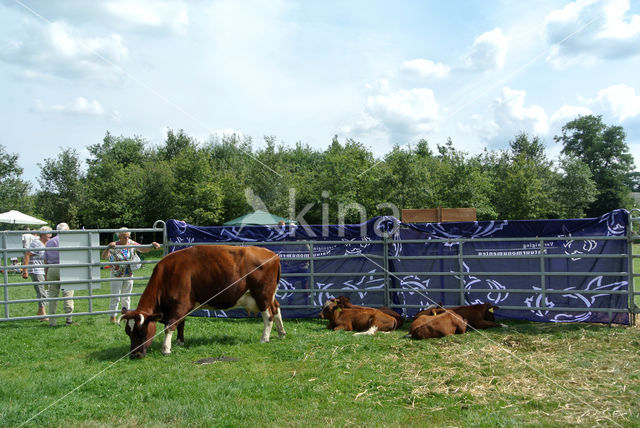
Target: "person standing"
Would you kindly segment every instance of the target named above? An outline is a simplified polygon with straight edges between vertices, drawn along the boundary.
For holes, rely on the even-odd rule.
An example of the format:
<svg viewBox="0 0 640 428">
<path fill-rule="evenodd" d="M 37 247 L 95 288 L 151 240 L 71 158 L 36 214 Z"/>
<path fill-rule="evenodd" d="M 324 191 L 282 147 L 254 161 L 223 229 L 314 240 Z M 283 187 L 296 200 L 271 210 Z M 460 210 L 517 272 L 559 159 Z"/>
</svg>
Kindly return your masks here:
<svg viewBox="0 0 640 428">
<path fill-rule="evenodd" d="M 38 236 L 31 233 L 30 229 L 28 226 L 25 233 L 21 235 L 22 242 L 23 244 L 23 248 L 29 248 L 31 241 L 38 238 Z"/>
<path fill-rule="evenodd" d="M 47 281 L 58 281 L 58 283 L 49 285 L 48 298 L 57 298 L 60 293 L 61 286 L 59 282 L 60 278 L 60 267 L 56 266 L 54 267 L 46 267 L 45 272 L 45 277 Z M 73 313 L 74 306 L 74 302 L 71 298 L 75 295 L 73 290 L 63 290 L 63 297 L 67 299 L 63 301 L 64 312 L 67 314 L 66 325 L 74 324 L 70 315 Z M 45 265 L 53 264 L 58 265 L 60 262 L 59 251 L 51 250 L 47 250 L 44 257 Z M 59 234 L 47 241 L 45 246 L 47 249 L 59 247 Z M 51 300 L 49 303 L 49 315 L 55 315 L 57 307 L 57 300 Z M 70 229 L 67 223 L 59 223 L 56 227 L 56 231 L 65 231 Z M 52 317 L 49 322 L 51 326 L 56 326 L 56 318 Z"/>
<path fill-rule="evenodd" d="M 111 262 L 129 262 L 133 260 L 136 251 L 143 253 L 151 251 L 150 247 L 135 248 L 129 246 L 140 245 L 140 244 L 130 238 L 130 233 L 126 227 L 122 227 L 118 233 L 118 241 L 111 242 L 102 254 L 102 259 L 107 259 Z M 111 294 L 115 295 L 124 294 L 130 294 L 133 287 L 133 271 L 130 264 L 113 264 L 111 267 L 111 279 L 110 283 L 111 289 Z M 117 311 L 120 300 L 122 299 L 122 306 L 131 309 L 130 304 L 130 296 L 115 296 L 110 299 L 109 311 Z M 156 241 L 150 244 L 156 249 L 162 247 Z M 110 317 L 110 322 L 116 323 L 116 317 L 114 313 Z M 130 247 L 122 247 L 118 248 L 118 246 L 128 246 Z"/>
<path fill-rule="evenodd" d="M 47 299 L 47 286 L 41 283 L 45 281 L 44 256 L 44 252 L 45 245 L 51 237 L 51 228 L 47 226 L 40 227 L 39 239 L 31 239 L 28 246 L 23 261 L 23 265 L 35 265 L 30 270 L 31 280 L 41 284 L 34 284 L 37 298 L 41 300 L 38 303 L 38 315 L 46 316 L 45 302 L 43 299 Z M 29 268 L 22 268 L 22 277 L 26 279 L 29 277 Z M 48 321 L 48 318 L 42 318 L 41 321 Z"/>
</svg>

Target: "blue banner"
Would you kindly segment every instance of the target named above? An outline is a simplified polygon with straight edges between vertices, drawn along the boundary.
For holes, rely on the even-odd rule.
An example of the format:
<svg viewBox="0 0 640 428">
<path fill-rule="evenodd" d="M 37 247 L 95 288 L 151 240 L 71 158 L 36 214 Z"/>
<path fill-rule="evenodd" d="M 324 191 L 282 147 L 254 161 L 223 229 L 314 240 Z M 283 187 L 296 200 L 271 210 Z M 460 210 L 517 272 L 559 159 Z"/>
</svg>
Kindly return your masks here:
<svg viewBox="0 0 640 428">
<path fill-rule="evenodd" d="M 501 309 L 496 314 L 505 318 L 552 322 L 605 322 L 628 323 L 628 313 L 593 312 L 595 308 L 628 308 L 627 293 L 609 295 L 609 291 L 627 291 L 627 277 L 619 273 L 627 271 L 627 241 L 598 239 L 596 237 L 627 236 L 628 213 L 624 210 L 616 210 L 600 217 L 586 219 L 406 224 L 393 217 L 379 217 L 358 225 L 298 226 L 254 226 L 198 227 L 173 219 L 166 223 L 171 242 L 183 244 L 214 242 L 244 243 L 269 242 L 265 246 L 280 255 L 283 273 L 294 274 L 281 279 L 277 297 L 284 307 L 283 315 L 291 318 L 316 317 L 327 298 L 345 295 L 355 304 L 378 306 L 385 304 L 384 281 L 387 276 L 391 290 L 387 301 L 395 305 L 415 307 L 397 309 L 406 316 L 412 316 L 421 308 L 438 302 L 448 306 L 489 301 L 500 307 L 518 306 L 523 309 Z M 246 316 L 245 310 L 200 311 L 199 315 L 227 317 Z M 458 257 L 461 245 L 456 239 L 485 239 L 493 240 L 462 243 L 463 260 L 462 275 Z M 444 259 L 406 259 L 407 256 L 449 256 Z M 541 263 L 540 252 L 548 255 L 565 254 L 568 258 L 547 258 Z M 512 238 L 541 238 L 561 238 L 541 243 L 538 239 L 516 240 Z M 542 308 L 567 307 L 573 311 L 550 311 Z M 580 272 L 617 273 L 609 275 L 581 275 Z M 405 240 L 427 240 L 422 243 L 394 242 Z M 519 274 L 523 272 L 539 273 L 531 276 Z M 595 259 L 584 255 L 605 255 Z M 492 290 L 488 292 L 473 291 L 480 289 Z M 542 282 L 540 271 L 546 272 Z M 447 242 L 428 242 L 443 239 Z M 384 269 L 386 258 L 389 270 Z M 574 238 L 595 237 L 587 240 Z M 311 253 L 314 261 L 307 260 Z"/>
</svg>

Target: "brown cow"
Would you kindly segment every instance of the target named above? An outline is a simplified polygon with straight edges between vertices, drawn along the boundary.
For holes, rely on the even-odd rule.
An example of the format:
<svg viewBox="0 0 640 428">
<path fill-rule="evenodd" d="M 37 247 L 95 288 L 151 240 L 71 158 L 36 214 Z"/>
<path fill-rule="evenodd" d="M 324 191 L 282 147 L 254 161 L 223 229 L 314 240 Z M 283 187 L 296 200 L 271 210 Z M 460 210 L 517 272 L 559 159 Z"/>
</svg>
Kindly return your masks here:
<svg viewBox="0 0 640 428">
<path fill-rule="evenodd" d="M 338 296 L 335 300 L 338 305 L 343 308 L 357 308 L 376 309 L 382 312 L 395 318 L 397 322 L 397 327 L 395 328 L 400 328 L 404 322 L 404 318 L 400 314 L 388 307 L 372 308 L 357 305 L 353 305 L 350 301 L 350 299 L 345 296 Z"/>
<path fill-rule="evenodd" d="M 334 330 L 357 331 L 356 335 L 372 335 L 379 330 L 385 332 L 393 330 L 397 328 L 397 322 L 393 317 L 373 308 L 343 308 L 336 303 L 336 299 L 330 299 L 325 302 L 320 317 L 329 320 L 328 328 Z"/>
<path fill-rule="evenodd" d="M 475 329 L 482 329 L 505 326 L 496 322 L 495 323 L 494 311 L 495 310 L 500 308 L 489 303 L 478 304 L 446 308 L 440 307 L 434 307 L 418 312 L 414 318 L 414 320 L 423 315 L 437 315 L 447 311 L 451 311 L 466 319 L 469 326 Z"/>
<path fill-rule="evenodd" d="M 435 338 L 439 338 L 455 334 L 461 334 L 466 332 L 467 324 L 467 320 L 454 313 L 446 312 L 435 316 L 423 315 L 415 318 L 410 327 L 410 334 L 412 338 L 416 339 Z"/>
<path fill-rule="evenodd" d="M 163 258 L 156 266 L 135 310 L 124 308 L 118 322 L 123 319 L 128 320 L 125 329 L 131 340 L 131 359 L 144 357 L 155 335 L 157 320 L 165 325 L 165 337 L 162 347 L 162 353 L 166 355 L 171 353 L 171 340 L 173 332 L 177 326 L 178 332 L 177 344 L 184 344 L 184 320 L 191 310 L 197 307 L 202 308 L 225 309 L 241 306 L 252 312 L 261 312 L 265 327 L 260 342 L 268 342 L 274 319 L 280 338 L 285 335 L 281 314 L 275 295 L 280 277 L 280 260 L 278 255 L 265 248 L 219 245 L 215 246 L 196 246 L 174 252 Z"/>
</svg>

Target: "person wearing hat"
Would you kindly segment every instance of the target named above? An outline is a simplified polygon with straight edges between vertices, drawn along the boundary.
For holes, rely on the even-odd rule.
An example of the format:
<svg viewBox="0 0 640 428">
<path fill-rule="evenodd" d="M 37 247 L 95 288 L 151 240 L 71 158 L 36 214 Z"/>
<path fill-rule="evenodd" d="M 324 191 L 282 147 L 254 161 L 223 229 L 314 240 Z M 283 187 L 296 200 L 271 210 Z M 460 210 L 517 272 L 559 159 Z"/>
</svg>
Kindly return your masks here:
<svg viewBox="0 0 640 428">
<path fill-rule="evenodd" d="M 109 310 L 113 312 L 110 318 L 110 322 L 116 323 L 116 318 L 115 314 L 121 299 L 120 294 L 125 294 L 122 298 L 122 306 L 130 309 L 130 296 L 133 286 L 133 270 L 131 264 L 117 264 L 117 262 L 131 262 L 134 258 L 136 252 L 146 253 L 153 249 L 148 247 L 134 248 L 130 246 L 136 246 L 140 244 L 130 238 L 130 233 L 126 227 L 122 227 L 118 233 L 118 240 L 113 242 L 109 243 L 107 248 L 102 252 L 102 258 L 116 263 L 111 266 L 111 294 L 116 295 L 110 300 Z M 162 246 L 156 242 L 151 242 L 152 247 L 157 249 Z"/>
<path fill-rule="evenodd" d="M 32 239 L 29 244 L 28 249 L 23 260 L 23 265 L 33 265 L 31 269 L 25 268 L 22 269 L 22 278 L 27 279 L 31 274 L 31 280 L 36 283 L 34 287 L 37 299 L 47 299 L 47 286 L 41 283 L 45 281 L 44 254 L 44 247 L 51 237 L 51 228 L 47 226 L 42 226 L 39 231 L 39 239 Z M 45 308 L 46 302 L 43 300 L 38 301 L 38 310 L 37 315 L 42 316 L 46 316 L 46 310 Z M 48 318 L 42 318 L 41 321 L 48 321 Z"/>
</svg>

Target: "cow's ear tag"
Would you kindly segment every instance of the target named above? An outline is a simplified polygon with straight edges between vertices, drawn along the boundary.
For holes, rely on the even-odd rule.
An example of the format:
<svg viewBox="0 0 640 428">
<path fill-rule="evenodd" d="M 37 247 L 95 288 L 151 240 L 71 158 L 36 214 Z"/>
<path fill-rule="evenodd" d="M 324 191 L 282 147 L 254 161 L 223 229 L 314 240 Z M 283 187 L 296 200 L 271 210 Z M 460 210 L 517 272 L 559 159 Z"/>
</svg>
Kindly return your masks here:
<svg viewBox="0 0 640 428">
<path fill-rule="evenodd" d="M 336 311 L 340 311 L 343 309 L 341 307 L 337 306 L 336 309 Z"/>
<path fill-rule="evenodd" d="M 487 310 L 492 313 L 494 312 L 494 308 L 492 307 L 491 307 Z"/>
</svg>

